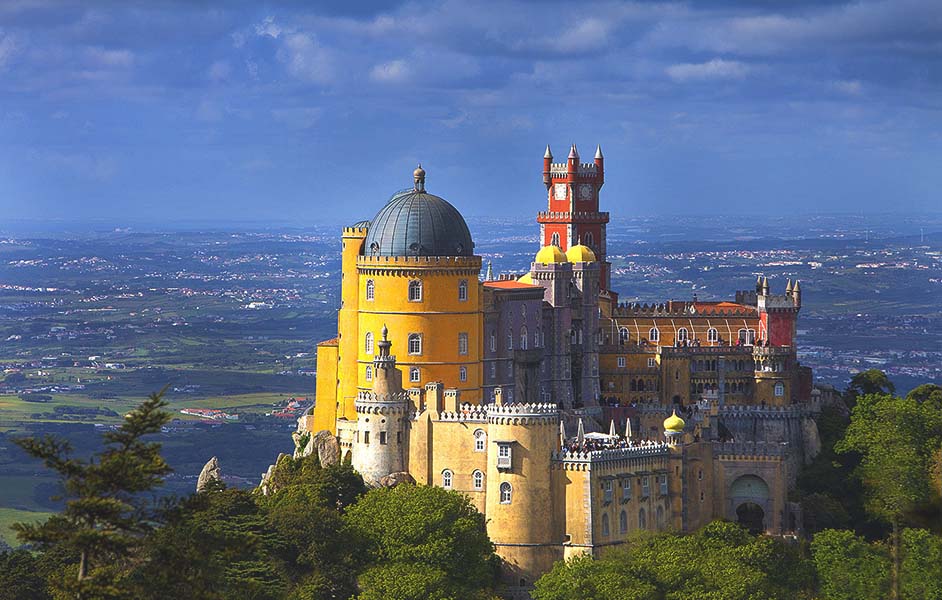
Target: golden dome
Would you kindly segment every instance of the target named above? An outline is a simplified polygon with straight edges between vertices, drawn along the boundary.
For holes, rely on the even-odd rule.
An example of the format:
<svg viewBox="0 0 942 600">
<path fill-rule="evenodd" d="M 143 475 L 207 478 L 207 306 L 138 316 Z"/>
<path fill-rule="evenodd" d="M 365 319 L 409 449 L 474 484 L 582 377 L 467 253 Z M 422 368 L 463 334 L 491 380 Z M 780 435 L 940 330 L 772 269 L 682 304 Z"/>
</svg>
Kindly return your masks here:
<svg viewBox="0 0 942 600">
<path fill-rule="evenodd" d="M 676 414 L 676 410 L 674 410 L 671 416 L 663 421 L 663 427 L 665 431 L 670 432 L 679 433 L 683 431 L 685 427 L 685 421 Z"/>
<path fill-rule="evenodd" d="M 594 252 L 588 247 L 578 243 L 567 250 L 566 255 L 568 262 L 576 263 L 579 262 L 595 262 L 597 258 Z"/>
<path fill-rule="evenodd" d="M 541 248 L 541 249 L 536 255 L 534 262 L 543 264 L 564 263 L 568 262 L 566 256 L 557 246 L 549 245 Z"/>
<path fill-rule="evenodd" d="M 533 285 L 535 283 L 534 282 L 530 273 L 527 273 L 517 279 L 517 282 L 527 284 Z"/>
</svg>

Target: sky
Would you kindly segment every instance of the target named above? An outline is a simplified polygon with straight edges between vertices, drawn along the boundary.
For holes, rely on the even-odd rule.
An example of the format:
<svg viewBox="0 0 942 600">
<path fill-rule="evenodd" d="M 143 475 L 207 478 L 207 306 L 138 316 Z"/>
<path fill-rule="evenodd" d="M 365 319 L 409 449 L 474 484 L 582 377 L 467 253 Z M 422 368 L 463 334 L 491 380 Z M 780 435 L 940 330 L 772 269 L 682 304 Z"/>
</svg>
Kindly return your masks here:
<svg viewBox="0 0 942 600">
<path fill-rule="evenodd" d="M 725 214 L 734 219 L 754 214 L 925 212 L 942 210 L 942 7 L 939 0 L 654 2 L 493 1 L 381 2 L 343 0 L 272 2 L 2 0 L 0 4 L 0 218 L 158 223 L 190 220 L 309 223 L 370 218 L 394 191 L 411 186 L 411 172 L 420 161 L 427 171 L 427 188 L 473 216 L 527 216 L 545 207 L 541 160 L 547 143 L 561 162 L 574 142 L 587 162 L 600 144 L 607 160 L 602 206 L 616 215 Z"/>
</svg>

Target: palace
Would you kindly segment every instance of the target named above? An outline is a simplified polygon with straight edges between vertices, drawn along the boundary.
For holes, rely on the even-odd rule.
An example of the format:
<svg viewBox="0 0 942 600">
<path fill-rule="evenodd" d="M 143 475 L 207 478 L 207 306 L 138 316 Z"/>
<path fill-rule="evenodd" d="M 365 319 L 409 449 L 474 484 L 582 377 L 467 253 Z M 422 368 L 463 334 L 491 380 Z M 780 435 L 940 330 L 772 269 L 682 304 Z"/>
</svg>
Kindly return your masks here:
<svg viewBox="0 0 942 600">
<path fill-rule="evenodd" d="M 810 369 L 797 363 L 795 334 L 802 293 L 799 282 L 788 282 L 783 294 L 774 294 L 766 277 L 728 301 L 674 301 L 625 305 L 610 288 L 611 269 L 606 250 L 607 212 L 599 212 L 599 194 L 604 182 L 604 160 L 600 147 L 591 163 L 582 163 L 574 144 L 565 163 L 555 163 L 547 146 L 542 169 L 549 208 L 537 216 L 542 244 L 526 275 L 492 277 L 489 265 L 485 276 L 465 219 L 449 202 L 425 191 L 425 170 L 415 169 L 413 188 L 395 193 L 371 220 L 358 222 L 342 231 L 342 285 L 337 338 L 318 344 L 316 403 L 313 414 L 299 419 L 299 432 L 329 432 L 371 486 L 392 474 L 464 492 L 486 516 L 489 535 L 503 561 L 507 594 L 526 598 L 533 582 L 559 560 L 623 543 L 635 530 L 694 530 L 719 517 L 737 521 L 754 530 L 780 534 L 800 529 L 800 511 L 786 498 L 801 464 L 817 453 L 820 393 L 813 389 Z"/>
</svg>

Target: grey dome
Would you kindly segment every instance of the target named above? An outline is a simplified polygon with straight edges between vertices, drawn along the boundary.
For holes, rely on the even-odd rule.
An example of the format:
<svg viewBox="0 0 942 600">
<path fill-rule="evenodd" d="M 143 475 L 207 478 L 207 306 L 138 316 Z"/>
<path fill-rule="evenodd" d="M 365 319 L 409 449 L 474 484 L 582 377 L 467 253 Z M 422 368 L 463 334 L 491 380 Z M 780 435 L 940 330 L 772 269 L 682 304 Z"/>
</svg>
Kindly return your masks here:
<svg viewBox="0 0 942 600">
<path fill-rule="evenodd" d="M 366 238 L 363 251 L 365 255 L 396 256 L 473 256 L 473 242 L 467 224 L 457 209 L 442 198 L 422 191 L 408 190 L 394 195 L 372 220 Z"/>
</svg>

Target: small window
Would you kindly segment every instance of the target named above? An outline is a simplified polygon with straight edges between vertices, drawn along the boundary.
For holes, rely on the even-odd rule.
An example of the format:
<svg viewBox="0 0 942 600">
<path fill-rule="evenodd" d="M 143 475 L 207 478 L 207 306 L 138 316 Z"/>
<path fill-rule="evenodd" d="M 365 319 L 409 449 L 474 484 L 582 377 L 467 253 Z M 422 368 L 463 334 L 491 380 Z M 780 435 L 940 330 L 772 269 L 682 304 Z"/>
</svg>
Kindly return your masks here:
<svg viewBox="0 0 942 600">
<path fill-rule="evenodd" d="M 777 397 L 783 397 L 784 395 L 784 384 L 781 382 L 777 382 L 774 387 L 774 395 Z"/>
<path fill-rule="evenodd" d="M 379 434 L 379 441 L 381 445 L 386 445 L 387 443 L 387 432 L 382 430 Z"/>
<path fill-rule="evenodd" d="M 490 375 L 491 379 L 496 379 L 496 363 L 491 361 L 490 366 Z"/>
<path fill-rule="evenodd" d="M 363 442 L 365 445 L 369 445 L 370 441 L 370 432 L 368 431 L 364 431 L 363 434 Z"/>
<path fill-rule="evenodd" d="M 374 337 L 372 332 L 367 332 L 365 336 L 364 350 L 367 355 L 374 355 Z"/>
<path fill-rule="evenodd" d="M 642 482 L 642 497 L 648 497 L 650 493 L 650 481 L 648 476 L 644 476 L 646 477 L 642 477 L 641 484 Z"/>
<path fill-rule="evenodd" d="M 418 280 L 411 280 L 408 285 L 408 300 L 411 302 L 418 302 L 422 301 L 423 295 L 422 282 Z"/>
<path fill-rule="evenodd" d="M 512 455 L 511 448 L 509 443 L 499 443 L 498 450 L 498 454 L 497 467 L 500 469 L 510 469 L 512 466 Z"/>
<path fill-rule="evenodd" d="M 627 512 L 623 510 L 619 516 L 619 532 L 622 534 L 626 534 L 628 531 L 628 521 Z"/>
<path fill-rule="evenodd" d="M 410 367 L 410 382 L 416 383 L 420 381 L 420 369 L 416 367 Z"/>
<path fill-rule="evenodd" d="M 659 529 L 663 528 L 664 522 L 664 510 L 663 506 L 657 506 L 656 511 L 656 524 Z"/>
<path fill-rule="evenodd" d="M 527 313 L 527 307 L 525 303 L 521 305 L 521 315 L 524 320 L 526 319 Z"/>
<path fill-rule="evenodd" d="M 613 498 L 614 489 L 614 485 L 612 480 L 605 480 L 603 483 L 603 501 L 607 504 L 612 502 Z"/>
<path fill-rule="evenodd" d="M 467 367 L 463 366 L 459 367 L 459 379 L 462 383 L 467 381 Z"/>
<path fill-rule="evenodd" d="M 373 371 L 372 366 L 368 365 L 365 370 L 365 377 L 366 381 L 372 381 L 373 377 Z"/>
<path fill-rule="evenodd" d="M 496 335 L 492 332 L 489 337 L 489 347 L 491 352 L 495 352 L 496 350 Z"/>
<path fill-rule="evenodd" d="M 509 482 L 506 482 L 501 483 L 499 488 L 500 494 L 500 504 L 510 504 L 512 500 L 512 488 Z"/>
<path fill-rule="evenodd" d="M 631 478 L 626 478 L 622 480 L 622 500 L 627 501 L 631 499 Z"/>
<path fill-rule="evenodd" d="M 458 287 L 458 301 L 468 301 L 468 280 L 460 280 Z"/>
<path fill-rule="evenodd" d="M 685 342 L 689 340 L 689 334 L 687 328 L 682 327 L 677 330 L 677 340 L 680 342 Z"/>
<path fill-rule="evenodd" d="M 415 333 L 411 333 L 408 337 L 408 353 L 411 355 L 422 355 L 422 338 L 421 334 Z"/>
<path fill-rule="evenodd" d="M 660 495 L 664 496 L 668 495 L 668 479 L 666 475 L 659 477 L 659 491 Z"/>
<path fill-rule="evenodd" d="M 521 350 L 528 350 L 528 331 L 526 326 L 522 326 L 520 330 L 520 346 Z"/>
<path fill-rule="evenodd" d="M 486 433 L 482 429 L 478 429 L 473 432 L 474 442 L 474 450 L 477 452 L 486 452 Z"/>
<path fill-rule="evenodd" d="M 619 341 L 621 344 L 625 344 L 629 342 L 630 338 L 629 330 L 625 327 L 621 327 L 618 331 Z"/>
<path fill-rule="evenodd" d="M 648 368 L 656 368 L 656 359 L 652 357 L 649 357 L 647 363 Z"/>
<path fill-rule="evenodd" d="M 558 232 L 552 234 L 551 243 L 551 245 L 558 247 L 560 247 L 560 237 Z"/>
<path fill-rule="evenodd" d="M 375 298 L 375 287 L 374 280 L 368 279 L 366 283 L 365 293 L 367 301 L 373 301 Z"/>
<path fill-rule="evenodd" d="M 649 341 L 654 342 L 659 342 L 659 332 L 658 328 L 654 327 L 649 330 Z"/>
<path fill-rule="evenodd" d="M 702 469 L 700 470 L 698 470 L 698 477 L 697 475 L 698 480 L 702 480 L 703 478 L 703 473 Z"/>
<path fill-rule="evenodd" d="M 643 530 L 647 528 L 646 515 L 644 508 L 639 509 L 638 519 L 639 529 Z"/>
<path fill-rule="evenodd" d="M 604 537 L 608 537 L 610 534 L 610 528 L 609 517 L 606 512 L 602 517 L 601 535 Z"/>
<path fill-rule="evenodd" d="M 453 472 L 447 469 L 442 472 L 442 487 L 445 489 L 452 489 L 453 477 Z"/>
<path fill-rule="evenodd" d="M 586 246 L 593 247 L 594 247 L 594 237 L 592 233 L 591 232 L 587 232 L 585 236 L 584 242 Z"/>
<path fill-rule="evenodd" d="M 506 349 L 509 350 L 513 350 L 514 344 L 513 338 L 513 334 L 512 332 L 508 332 L 506 338 L 507 346 L 506 344 Z"/>
<path fill-rule="evenodd" d="M 617 357 L 617 364 L 618 368 L 626 368 L 626 357 L 622 356 L 618 356 L 620 357 Z"/>
<path fill-rule="evenodd" d="M 718 341 L 718 333 L 717 329 L 713 328 L 709 328 L 707 334 L 708 342 L 715 343 Z"/>
<path fill-rule="evenodd" d="M 482 491 L 484 488 L 484 476 L 483 472 L 479 470 L 474 470 L 472 477 L 474 490 L 478 491 Z"/>
<path fill-rule="evenodd" d="M 463 332 L 458 334 L 458 355 L 468 355 L 469 348 L 468 333 Z"/>
</svg>

